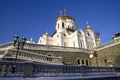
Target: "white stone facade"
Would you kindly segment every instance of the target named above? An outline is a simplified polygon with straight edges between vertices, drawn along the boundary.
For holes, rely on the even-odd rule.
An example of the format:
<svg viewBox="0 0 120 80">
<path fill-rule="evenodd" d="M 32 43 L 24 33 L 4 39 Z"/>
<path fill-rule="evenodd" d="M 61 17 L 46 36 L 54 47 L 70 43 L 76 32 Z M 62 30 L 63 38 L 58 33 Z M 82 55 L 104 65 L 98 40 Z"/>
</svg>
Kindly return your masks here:
<svg viewBox="0 0 120 80">
<path fill-rule="evenodd" d="M 87 49 L 91 49 L 101 44 L 101 42 L 99 36 L 95 36 L 94 32 L 91 27 L 87 24 L 86 29 L 87 30 L 78 29 L 78 27 L 76 23 L 75 19 L 72 18 L 72 17 L 65 14 L 62 17 L 62 15 L 58 17 L 56 24 L 56 31 L 51 35 L 47 33 L 43 34 L 42 38 L 41 36 L 38 42 L 38 44 L 51 45 L 58 46 L 69 47 L 82 48 Z"/>
</svg>

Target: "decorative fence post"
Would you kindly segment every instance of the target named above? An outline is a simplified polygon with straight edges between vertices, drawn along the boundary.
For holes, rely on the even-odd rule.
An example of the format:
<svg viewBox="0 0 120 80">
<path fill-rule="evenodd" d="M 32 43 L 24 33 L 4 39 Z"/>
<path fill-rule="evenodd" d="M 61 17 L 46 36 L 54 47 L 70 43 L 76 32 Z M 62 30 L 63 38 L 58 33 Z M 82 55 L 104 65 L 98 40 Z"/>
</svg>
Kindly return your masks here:
<svg viewBox="0 0 120 80">
<path fill-rule="evenodd" d="M 81 77 L 82 75 L 83 77 L 86 73 L 86 66 L 80 66 Z"/>
<path fill-rule="evenodd" d="M 23 64 L 24 68 L 24 77 L 32 77 L 33 69 L 33 63 L 31 62 L 26 62 Z"/>
</svg>

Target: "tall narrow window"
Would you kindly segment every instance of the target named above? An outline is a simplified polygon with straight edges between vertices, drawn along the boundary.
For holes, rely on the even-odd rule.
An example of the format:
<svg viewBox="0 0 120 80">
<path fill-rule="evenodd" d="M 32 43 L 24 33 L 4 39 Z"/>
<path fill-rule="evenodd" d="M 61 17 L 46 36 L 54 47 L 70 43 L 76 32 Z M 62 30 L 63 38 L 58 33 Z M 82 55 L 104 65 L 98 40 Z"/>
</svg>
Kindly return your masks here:
<svg viewBox="0 0 120 80">
<path fill-rule="evenodd" d="M 62 26 L 64 29 L 64 23 L 62 21 Z"/>
<path fill-rule="evenodd" d="M 88 60 L 86 60 L 86 64 L 88 67 Z"/>
<path fill-rule="evenodd" d="M 58 25 L 58 30 L 59 28 L 59 23 Z"/>
<path fill-rule="evenodd" d="M 79 34 L 81 34 L 81 31 L 79 31 Z"/>
<path fill-rule="evenodd" d="M 82 64 L 84 64 L 84 60 L 82 60 Z"/>
<path fill-rule="evenodd" d="M 90 33 L 87 33 L 88 36 L 90 36 Z"/>
<path fill-rule="evenodd" d="M 80 42 L 81 45 L 81 49 L 82 47 L 82 40 L 81 43 Z"/>
<path fill-rule="evenodd" d="M 47 57 L 47 61 L 52 61 L 52 58 Z M 50 54 L 47 56 L 52 56 Z"/>
<path fill-rule="evenodd" d="M 78 58 L 77 63 L 80 64 L 80 60 Z"/>
</svg>

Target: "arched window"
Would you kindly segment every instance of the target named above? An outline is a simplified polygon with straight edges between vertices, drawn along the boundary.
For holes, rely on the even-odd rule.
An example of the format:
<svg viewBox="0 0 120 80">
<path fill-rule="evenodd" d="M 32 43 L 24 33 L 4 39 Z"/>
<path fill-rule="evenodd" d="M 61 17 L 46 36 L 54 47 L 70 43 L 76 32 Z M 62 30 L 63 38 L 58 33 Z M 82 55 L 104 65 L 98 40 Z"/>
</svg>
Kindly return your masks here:
<svg viewBox="0 0 120 80">
<path fill-rule="evenodd" d="M 66 36 L 66 34 L 63 35 Z"/>
<path fill-rule="evenodd" d="M 62 21 L 62 26 L 64 29 L 64 23 Z"/>
<path fill-rule="evenodd" d="M 82 64 L 84 64 L 84 60 L 82 60 Z"/>
<path fill-rule="evenodd" d="M 88 67 L 88 60 L 86 60 L 86 64 Z"/>
<path fill-rule="evenodd" d="M 48 57 L 47 60 L 48 61 L 52 61 L 52 58 Z M 47 56 L 52 56 L 50 54 Z"/>
<path fill-rule="evenodd" d="M 81 31 L 79 31 L 79 34 L 81 34 Z"/>
<path fill-rule="evenodd" d="M 80 60 L 78 58 L 77 63 L 80 64 Z"/>
<path fill-rule="evenodd" d="M 87 33 L 88 36 L 91 36 L 89 35 L 91 34 Z"/>
</svg>

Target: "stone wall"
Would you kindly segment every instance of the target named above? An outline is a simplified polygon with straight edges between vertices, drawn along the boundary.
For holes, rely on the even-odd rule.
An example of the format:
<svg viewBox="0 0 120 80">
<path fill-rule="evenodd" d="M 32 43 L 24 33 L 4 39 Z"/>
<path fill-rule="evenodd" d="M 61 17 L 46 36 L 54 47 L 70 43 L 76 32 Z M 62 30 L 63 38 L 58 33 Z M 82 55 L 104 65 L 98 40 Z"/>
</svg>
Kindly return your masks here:
<svg viewBox="0 0 120 80">
<path fill-rule="evenodd" d="M 89 57 L 89 53 L 90 55 L 91 53 L 90 51 L 77 49 L 72 48 L 68 49 L 68 48 L 63 49 L 59 47 L 59 50 L 57 49 L 58 47 L 54 47 L 54 48 L 53 50 L 51 46 L 51 48 L 47 48 L 47 50 L 44 46 L 42 50 L 40 46 L 40 49 L 36 49 L 36 48 L 34 45 L 33 48 L 30 44 L 30 48 L 31 47 L 34 49 L 28 48 L 25 47 L 25 48 L 21 50 L 26 51 L 29 53 L 30 52 L 31 54 L 31 52 L 45 55 L 49 56 L 58 57 L 62 57 L 63 60 L 61 61 L 65 64 L 73 64 L 71 65 L 83 64 L 91 66 L 97 66 L 97 62 L 98 64 L 98 66 L 113 66 L 120 67 L 120 43 L 118 42 L 119 43 L 115 43 L 111 42 L 113 43 L 109 45 L 111 46 L 102 45 L 98 48 L 94 49 L 96 50 L 98 55 L 96 56 L 98 57 L 94 57 L 90 59 Z M 5 52 L 4 53 L 6 57 L 7 55 L 8 57 L 9 55 L 10 59 L 9 58 L 10 61 L 15 59 L 12 58 L 10 56 L 11 54 L 11 52 L 8 52 L 8 55 L 6 53 L 6 52 L 8 49 L 7 47 Z M 0 58 L 0 60 L 3 60 L 3 58 Z M 1 50 L 2 52 L 2 47 Z M 8 46 L 9 48 L 9 45 Z M 20 50 L 19 51 L 20 53 Z"/>
<path fill-rule="evenodd" d="M 89 54 L 80 52 L 74 52 L 60 51 L 45 51 L 37 50 L 39 51 L 35 50 L 37 51 L 32 51 L 30 52 L 35 52 L 36 53 L 45 55 L 58 57 L 62 57 L 63 61 L 61 61 L 65 64 L 70 64 L 75 65 L 79 64 L 77 63 L 82 64 L 82 61 L 83 59 L 85 66 L 87 61 L 88 61 L 88 63 L 87 65 L 90 65 L 89 59 L 88 55 L 89 57 Z M 79 63 L 78 61 L 79 59 Z"/>
<path fill-rule="evenodd" d="M 98 50 L 97 54 L 98 52 L 98 58 L 97 56 L 99 66 L 113 66 L 120 67 L 120 44 L 116 44 L 118 45 L 114 45 L 110 47 L 109 47 L 99 50 Z M 93 60 L 92 63 L 93 65 L 97 65 L 96 64 L 95 58 L 93 59 L 91 60 Z M 105 60 L 106 58 L 106 62 Z"/>
</svg>

